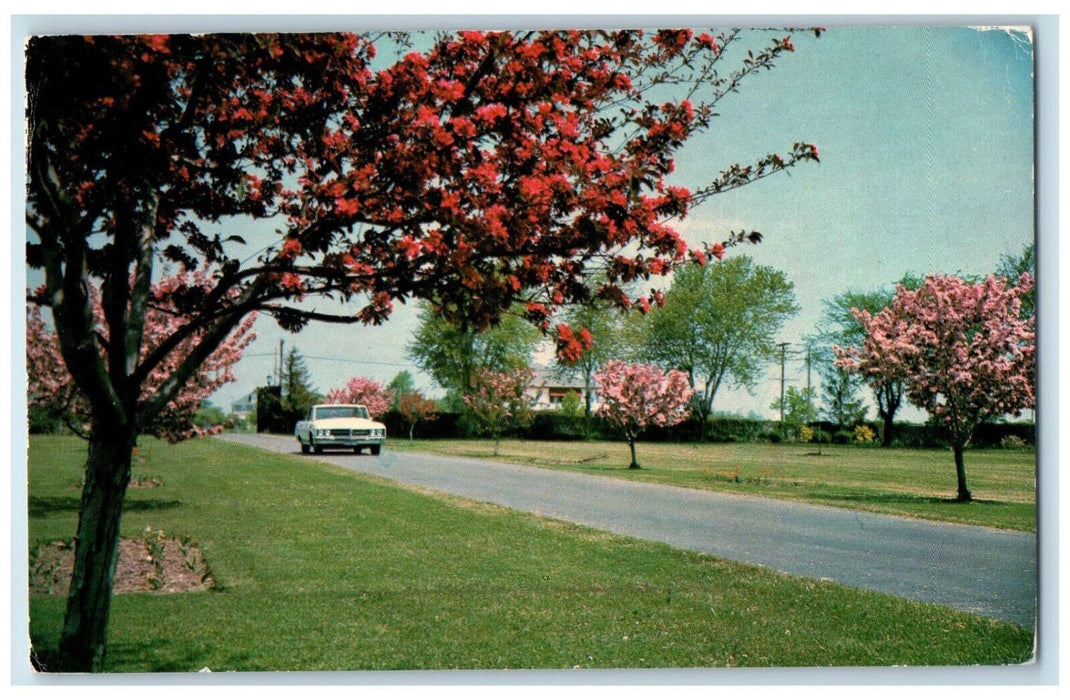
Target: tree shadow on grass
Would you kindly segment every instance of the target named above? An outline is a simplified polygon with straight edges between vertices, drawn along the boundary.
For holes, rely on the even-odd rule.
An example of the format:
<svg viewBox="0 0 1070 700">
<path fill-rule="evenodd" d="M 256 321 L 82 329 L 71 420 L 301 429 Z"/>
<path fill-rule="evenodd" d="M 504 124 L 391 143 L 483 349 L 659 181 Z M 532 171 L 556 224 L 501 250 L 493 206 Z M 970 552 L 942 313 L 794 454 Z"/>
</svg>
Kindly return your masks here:
<svg viewBox="0 0 1070 700">
<path fill-rule="evenodd" d="M 127 668 L 147 665 L 149 673 L 157 673 L 194 672 L 205 667 L 207 663 L 207 651 L 202 644 L 177 642 L 172 642 L 162 647 L 157 643 L 120 643 L 109 645 L 107 652 L 109 665 L 113 665 L 117 668 Z"/>
<path fill-rule="evenodd" d="M 982 505 L 1005 505 L 1003 501 L 980 499 L 974 499 L 970 501 L 960 501 L 953 497 L 925 496 L 900 493 L 826 493 L 815 496 L 821 500 L 829 502 L 860 503 L 876 504 L 961 506 Z"/>
<path fill-rule="evenodd" d="M 595 465 L 571 462 L 560 466 L 567 466 L 570 470 L 582 472 L 610 472 L 617 473 L 624 472 L 626 473 L 630 471 L 634 473 L 636 470 L 630 470 L 627 463 L 604 465 Z"/>
<path fill-rule="evenodd" d="M 43 518 L 65 512 L 79 512 L 81 505 L 81 498 L 71 497 L 45 497 L 31 496 L 28 501 L 28 513 L 30 517 Z M 182 501 L 174 499 L 165 500 L 161 499 L 137 499 L 126 501 L 124 508 L 125 512 L 147 512 L 163 510 L 179 507 Z"/>
<path fill-rule="evenodd" d="M 147 662 L 149 666 L 149 672 L 189 672 L 205 667 L 205 651 L 188 649 L 183 653 L 177 653 L 173 647 L 167 648 L 167 658 L 156 658 L 160 651 L 159 645 L 146 643 L 136 644 L 118 644 L 108 644 L 107 651 L 108 665 L 120 668 L 135 666 Z M 30 660 L 32 667 L 37 671 L 43 673 L 62 673 L 58 650 L 54 648 L 41 648 L 36 646 L 31 649 Z"/>
</svg>

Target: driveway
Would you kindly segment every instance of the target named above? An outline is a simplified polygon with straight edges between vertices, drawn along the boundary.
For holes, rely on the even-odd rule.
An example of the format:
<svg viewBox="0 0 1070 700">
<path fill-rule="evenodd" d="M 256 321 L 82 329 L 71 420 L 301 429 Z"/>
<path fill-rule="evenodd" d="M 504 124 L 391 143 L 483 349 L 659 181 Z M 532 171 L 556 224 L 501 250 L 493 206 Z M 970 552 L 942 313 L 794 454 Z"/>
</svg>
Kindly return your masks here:
<svg viewBox="0 0 1070 700">
<path fill-rule="evenodd" d="M 379 456 L 330 453 L 308 457 L 353 470 L 637 538 L 651 540 L 806 577 L 829 580 L 911 599 L 940 604 L 1029 627 L 1035 623 L 1037 587 L 1037 542 L 1033 534 L 940 523 L 762 498 L 732 495 L 501 463 L 384 450 Z M 229 434 L 217 438 L 281 453 L 298 453 L 296 440 L 289 436 Z"/>
</svg>

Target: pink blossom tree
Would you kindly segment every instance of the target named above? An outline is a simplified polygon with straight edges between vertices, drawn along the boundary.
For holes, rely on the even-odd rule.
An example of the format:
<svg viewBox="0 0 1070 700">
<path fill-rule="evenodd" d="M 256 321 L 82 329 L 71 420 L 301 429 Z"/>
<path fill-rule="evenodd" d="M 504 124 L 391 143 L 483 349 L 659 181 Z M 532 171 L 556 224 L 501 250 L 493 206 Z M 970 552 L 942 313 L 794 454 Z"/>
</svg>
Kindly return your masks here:
<svg viewBox="0 0 1070 700">
<path fill-rule="evenodd" d="M 463 399 L 474 417 L 494 439 L 494 456 L 499 455 L 501 434 L 508 428 L 525 425 L 529 422 L 532 414 L 531 406 L 533 399 L 528 396 L 527 389 L 534 375 L 530 369 L 523 368 L 510 372 L 498 372 L 486 369 L 476 370 L 470 391 Z"/>
<path fill-rule="evenodd" d="M 332 404 L 357 404 L 364 405 L 372 416 L 377 416 L 386 412 L 389 408 L 394 395 L 393 391 L 386 389 L 381 383 L 362 376 L 350 378 L 344 387 L 333 389 L 326 396 L 325 403 Z"/>
<path fill-rule="evenodd" d="M 401 395 L 398 400 L 398 412 L 409 426 L 409 434 L 410 442 L 413 442 L 413 435 L 416 424 L 422 420 L 432 419 L 437 414 L 438 408 L 437 403 L 433 400 L 427 399 L 419 392 L 408 392 Z"/>
<path fill-rule="evenodd" d="M 977 425 L 988 418 L 1017 413 L 1035 405 L 1035 316 L 1020 316 L 1022 298 L 1032 287 L 1032 278 L 1024 273 L 1013 288 L 1006 279 L 992 275 L 976 285 L 953 276 L 931 275 L 914 292 L 900 285 L 890 305 L 876 315 L 856 309 L 856 315 L 867 333 L 861 348 L 837 348 L 839 365 L 859 371 L 870 381 L 902 380 L 909 402 L 927 411 L 934 420 L 947 428 L 955 460 L 959 501 L 970 501 L 963 454 Z"/>
<path fill-rule="evenodd" d="M 620 428 L 629 444 L 631 452 L 630 469 L 640 469 L 636 458 L 635 441 L 647 426 L 665 427 L 677 424 L 688 417 L 693 393 L 686 374 L 678 370 L 672 370 L 666 373 L 655 365 L 641 364 L 627 364 L 617 359 L 607 363 L 595 376 L 602 402 L 599 414 L 612 424 Z"/>
<path fill-rule="evenodd" d="M 59 339 L 54 329 L 46 323 L 39 304 L 30 303 L 27 307 L 26 327 L 27 387 L 28 405 L 64 422 L 73 432 L 86 439 L 90 437 L 91 409 L 64 362 Z M 200 404 L 223 385 L 234 381 L 233 366 L 241 359 L 244 349 L 256 338 L 252 330 L 255 314 L 244 319 L 208 357 L 191 379 L 162 410 L 143 426 L 141 432 L 158 436 L 173 442 L 222 430 L 220 426 L 204 429 L 194 424 L 193 417 Z M 151 302 L 146 313 L 142 358 L 151 354 L 182 325 L 188 321 L 188 317 L 175 307 L 171 293 L 177 287 L 202 286 L 208 284 L 204 273 L 183 273 L 161 279 L 151 287 Z M 141 389 L 141 399 L 146 400 L 169 379 L 174 368 L 201 338 L 195 333 L 172 349 L 149 372 Z M 92 318 L 103 347 L 107 345 L 109 336 L 99 291 L 90 288 Z"/>
</svg>

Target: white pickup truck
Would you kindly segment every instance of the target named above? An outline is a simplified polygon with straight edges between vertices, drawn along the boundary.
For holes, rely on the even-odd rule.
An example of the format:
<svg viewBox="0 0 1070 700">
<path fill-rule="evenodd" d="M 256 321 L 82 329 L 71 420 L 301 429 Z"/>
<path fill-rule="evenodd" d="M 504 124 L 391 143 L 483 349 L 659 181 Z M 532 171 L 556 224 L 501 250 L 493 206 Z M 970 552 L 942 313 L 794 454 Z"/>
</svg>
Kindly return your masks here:
<svg viewBox="0 0 1070 700">
<path fill-rule="evenodd" d="M 306 454 L 313 451 L 318 454 L 326 448 L 352 448 L 355 453 L 360 454 L 363 448 L 368 447 L 372 455 L 378 455 L 386 438 L 385 424 L 372 420 L 366 407 L 362 405 L 346 404 L 326 404 L 311 406 L 306 420 L 300 421 L 295 426 L 294 433 L 301 447 L 302 452 Z"/>
</svg>

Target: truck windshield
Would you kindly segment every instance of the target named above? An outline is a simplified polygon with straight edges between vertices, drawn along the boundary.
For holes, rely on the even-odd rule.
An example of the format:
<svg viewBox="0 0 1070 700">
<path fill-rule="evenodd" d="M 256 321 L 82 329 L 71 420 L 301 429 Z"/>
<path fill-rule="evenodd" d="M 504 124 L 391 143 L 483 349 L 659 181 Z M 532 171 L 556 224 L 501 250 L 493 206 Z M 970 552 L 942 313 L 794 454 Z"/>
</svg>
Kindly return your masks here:
<svg viewBox="0 0 1070 700">
<path fill-rule="evenodd" d="M 319 419 L 344 418 L 356 418 L 369 419 L 369 414 L 366 408 L 362 406 L 329 406 L 316 408 L 315 417 Z"/>
</svg>

